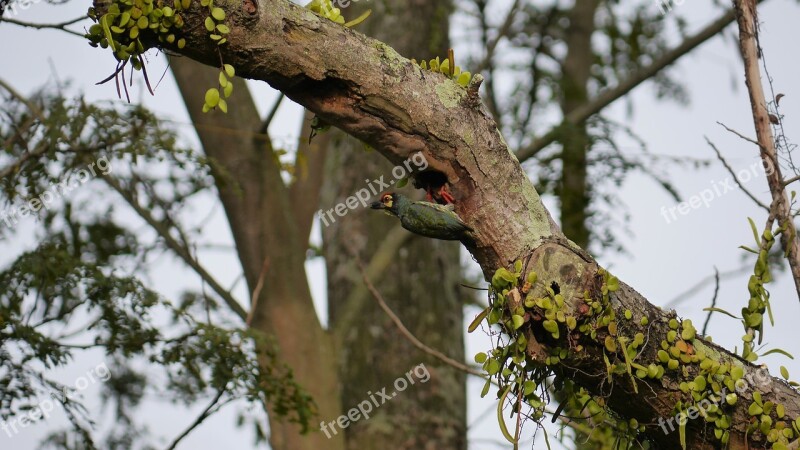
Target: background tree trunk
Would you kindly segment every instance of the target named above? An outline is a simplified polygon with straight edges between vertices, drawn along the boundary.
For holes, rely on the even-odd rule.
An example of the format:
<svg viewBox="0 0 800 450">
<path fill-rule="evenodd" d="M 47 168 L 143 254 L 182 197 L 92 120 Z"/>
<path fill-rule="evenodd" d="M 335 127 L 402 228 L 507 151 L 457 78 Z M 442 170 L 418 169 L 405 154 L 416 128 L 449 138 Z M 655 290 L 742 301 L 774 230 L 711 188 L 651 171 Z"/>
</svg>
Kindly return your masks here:
<svg viewBox="0 0 800 450">
<path fill-rule="evenodd" d="M 410 331 L 423 342 L 457 360 L 464 359 L 462 301 L 458 294 L 460 277 L 459 246 L 454 242 L 435 241 L 410 234 L 385 215 L 359 207 L 322 229 L 328 277 L 328 295 L 331 321 L 339 339 L 339 362 L 343 407 L 350 408 L 367 398 L 367 390 L 392 389 L 393 381 L 421 363 L 432 375 L 427 383 L 409 388 L 375 411 L 369 420 L 361 420 L 349 426 L 346 432 L 348 449 L 466 449 L 466 378 L 464 374 L 417 350 L 401 334 L 365 288 L 355 260 L 356 255 L 368 266 L 371 279 Z M 415 55 L 419 59 L 446 55 L 448 47 L 448 23 L 452 7 L 449 1 L 407 0 L 381 0 L 355 3 L 345 10 L 348 17 L 356 17 L 369 7 L 373 10 L 369 19 L 358 29 L 389 44 L 403 54 Z M 337 130 L 332 130 L 324 188 L 323 209 L 327 210 L 368 185 L 367 181 L 383 176 L 387 183 L 394 178 L 391 164 L 375 151 L 366 152 L 363 143 Z"/>
<path fill-rule="evenodd" d="M 317 406 L 319 417 L 334 419 L 341 414 L 333 343 L 328 333 L 323 330 L 315 314 L 304 266 L 309 227 L 300 224 L 290 201 L 290 190 L 284 183 L 268 136 L 258 136 L 261 120 L 243 79 L 234 80 L 238 107 L 228 115 L 218 112 L 202 113 L 204 91 L 197 87 L 215 85 L 219 75 L 215 69 L 201 66 L 185 58 L 172 57 L 171 68 L 207 156 L 214 161 L 216 183 L 232 231 L 251 296 L 263 277 L 255 309 L 252 313 L 252 327 L 277 340 L 280 356 L 292 369 L 299 384 L 311 394 Z M 340 434 L 329 439 L 316 429 L 302 436 L 298 427 L 273 414 L 269 414 L 270 442 L 273 450 L 344 449 L 344 440 Z M 312 217 L 305 217 L 309 224 Z"/>
<path fill-rule="evenodd" d="M 591 144 L 585 122 L 571 125 L 567 122 L 560 139 L 562 147 L 562 170 L 559 190 L 561 226 L 565 235 L 583 248 L 588 248 L 590 241 L 590 232 L 588 226 L 589 209 L 591 194 L 590 187 L 587 183 L 587 173 L 588 169 L 587 156 Z M 575 4 L 568 14 L 570 27 L 565 40 L 568 50 L 563 67 L 563 97 L 561 101 L 562 114 L 565 118 L 575 109 L 588 103 L 588 85 L 594 60 L 591 42 L 595 31 L 595 16 L 600 0 L 584 0 Z"/>
</svg>

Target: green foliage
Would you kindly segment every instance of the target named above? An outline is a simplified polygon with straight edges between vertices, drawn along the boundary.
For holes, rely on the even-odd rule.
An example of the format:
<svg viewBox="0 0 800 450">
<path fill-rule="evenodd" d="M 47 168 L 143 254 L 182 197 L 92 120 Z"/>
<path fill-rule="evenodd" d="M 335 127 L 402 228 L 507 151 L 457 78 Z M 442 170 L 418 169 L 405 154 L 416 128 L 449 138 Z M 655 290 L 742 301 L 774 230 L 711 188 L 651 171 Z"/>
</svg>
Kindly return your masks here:
<svg viewBox="0 0 800 450">
<path fill-rule="evenodd" d="M 590 100 L 605 90 L 615 87 L 645 66 L 656 60 L 685 36 L 681 8 L 675 8 L 665 16 L 650 2 L 600 2 L 594 14 L 594 30 L 590 48 L 568 49 L 570 38 L 584 26 L 576 22 L 574 9 L 591 8 L 591 3 L 558 0 L 547 2 L 523 2 L 510 29 L 510 37 L 499 45 L 492 59 L 484 62 L 487 79 L 513 79 L 514 83 L 486 83 L 487 87 L 495 91 L 487 104 L 500 119 L 498 125 L 512 148 L 525 150 L 537 136 L 555 123 L 543 125 L 540 118 L 564 114 L 564 103 L 576 105 L 585 94 Z M 645 174 L 679 202 L 676 188 L 669 180 L 667 167 L 708 165 L 708 160 L 666 157 L 649 152 L 646 143 L 624 122 L 612 121 L 600 112 L 586 122 L 588 157 L 588 190 L 575 201 L 588 206 L 591 244 L 615 252 L 622 251 L 629 224 L 629 211 L 619 196 L 619 188 L 631 173 Z M 563 157 L 563 145 L 554 144 L 540 150 L 529 165 L 540 195 L 563 195 L 563 186 L 559 160 Z M 671 70 L 663 70 L 648 80 L 656 97 L 686 103 L 689 97 L 680 80 Z M 588 81 L 579 87 L 565 76 L 567 54 L 588 52 Z M 465 35 L 470 47 L 479 49 L 475 58 L 481 61 L 486 47 L 502 29 L 501 21 L 486 32 Z M 566 124 L 555 129 L 561 144 L 582 136 L 582 127 Z M 491 6 L 485 7 L 470 24 L 487 26 L 479 17 L 491 14 Z M 635 102 L 624 102 L 632 115 Z M 675 27 L 681 32 L 679 38 L 673 40 Z"/>
<path fill-rule="evenodd" d="M 621 448 L 632 448 L 637 442 L 636 436 L 644 425 L 616 417 L 606 410 L 602 399 L 596 399 L 584 390 L 578 388 L 558 370 L 559 364 L 572 353 L 584 351 L 582 344 L 571 339 L 573 349 L 562 347 L 564 336 L 579 333 L 595 339 L 600 326 L 610 331 L 604 336 L 606 348 L 616 364 L 607 358 L 610 373 L 626 373 L 634 383 L 632 369 L 642 370 L 641 377 L 660 378 L 665 370 L 659 366 L 646 367 L 633 363 L 638 348 L 644 344 L 644 335 L 640 332 L 630 339 L 617 335 L 617 326 L 609 295 L 620 288 L 619 281 L 604 271 L 600 298 L 592 300 L 587 296 L 586 301 L 592 312 L 585 318 L 570 311 L 562 294 L 538 280 L 537 274 L 532 271 L 523 276 L 523 265 L 519 260 L 511 268 L 499 268 L 492 277 L 490 291 L 490 307 L 477 316 L 469 328 L 471 332 L 485 319 L 489 327 L 499 327 L 501 339 L 493 350 L 476 354 L 475 361 L 481 365 L 489 376 L 481 395 L 488 395 L 493 379 L 498 386 L 498 419 L 501 431 L 508 441 L 514 442 L 514 434 L 509 431 L 501 413 L 509 405 L 513 414 L 525 414 L 520 410 L 523 405 L 531 410 L 526 416 L 538 421 L 544 418 L 548 385 L 560 392 L 568 392 L 565 407 L 573 406 L 571 417 L 583 416 L 583 411 L 589 408 L 592 423 L 609 425 L 613 433 L 592 433 L 594 441 L 621 442 Z M 543 352 L 544 365 L 531 359 L 531 352 Z M 617 352 L 624 352 L 618 362 L 615 356 Z M 536 342 L 528 342 L 531 335 L 536 336 Z"/>
<path fill-rule="evenodd" d="M 191 234 L 180 226 L 177 213 L 194 195 L 213 186 L 210 162 L 179 146 L 175 132 L 143 108 L 114 105 L 90 105 L 81 101 L 41 93 L 31 100 L 39 112 L 34 116 L 25 104 L 13 99 L 6 101 L 6 112 L 0 119 L 0 153 L 10 169 L 0 181 L 0 200 L 6 204 L 28 203 L 101 156 L 109 161 L 107 171 L 97 170 L 93 188 L 78 189 L 39 211 L 35 247 L 14 257 L 0 272 L 0 399 L 0 416 L 6 421 L 38 404 L 40 399 L 55 394 L 72 427 L 52 434 L 44 442 L 50 448 L 146 448 L 147 432 L 137 426 L 135 408 L 155 383 L 165 388 L 158 391 L 161 398 L 189 405 L 217 395 L 222 404 L 242 398 L 258 406 L 268 402 L 273 410 L 306 428 L 315 409 L 310 397 L 297 385 L 289 368 L 276 355 L 273 341 L 232 321 L 230 312 L 208 293 L 187 293 L 179 300 L 168 299 L 149 288 L 142 278 L 154 254 L 163 253 L 162 241 L 145 236 L 128 217 L 117 215 L 108 198 L 118 194 L 100 188 L 103 180 L 114 181 L 122 192 L 130 195 L 174 235 L 187 240 Z M 77 399 L 61 395 L 66 387 L 50 378 L 51 370 L 68 365 L 83 352 L 99 348 L 111 359 L 109 380 L 102 384 L 103 396 L 117 414 L 115 425 L 102 440 L 87 425 L 93 418 Z M 0 235 L 11 235 L 33 223 L 33 218 L 22 218 L 15 229 L 0 221 Z"/>
<path fill-rule="evenodd" d="M 472 79 L 471 73 L 467 71 L 462 71 L 460 66 L 455 65 L 452 48 L 451 48 L 448 58 L 441 62 L 438 56 L 436 58 L 429 61 L 424 60 L 418 63 L 415 59 L 411 59 L 412 63 L 417 64 L 421 69 L 443 74 L 456 82 L 463 87 L 467 87 Z"/>
<path fill-rule="evenodd" d="M 742 356 L 746 361 L 754 362 L 758 357 L 754 350 L 755 335 L 758 334 L 758 343 L 762 342 L 763 336 L 764 314 L 768 315 L 770 323 L 774 325 L 774 321 L 769 299 L 769 292 L 765 289 L 764 285 L 772 281 L 769 264 L 769 252 L 775 242 L 775 235 L 784 232 L 785 227 L 779 228 L 775 234 L 769 229 L 765 229 L 760 237 L 753 220 L 748 218 L 756 245 L 757 251 L 744 246 L 739 247 L 757 255 L 753 273 L 749 278 L 747 288 L 750 296 L 747 305 L 741 309 L 743 325 L 746 333 L 742 336 L 743 343 Z M 777 349 L 769 351 L 787 353 L 782 350 Z"/>
<path fill-rule="evenodd" d="M 362 22 L 371 14 L 371 10 L 366 11 L 357 18 L 349 22 L 345 22 L 345 18 L 341 14 L 341 10 L 335 7 L 332 0 L 313 0 L 304 7 L 325 18 L 349 28 L 356 26 Z"/>
<path fill-rule="evenodd" d="M 118 62 L 117 69 L 112 76 L 116 78 L 122 73 L 122 84 L 127 95 L 123 71 L 129 62 L 135 71 L 142 71 L 148 88 L 152 91 L 147 74 L 143 56 L 148 49 L 143 42 L 147 34 L 152 34 L 161 45 L 172 46 L 182 49 L 186 44 L 185 38 L 180 36 L 185 23 L 181 12 L 189 8 L 192 0 L 174 0 L 171 7 L 153 0 L 116 0 L 108 6 L 107 12 L 98 17 L 96 8 L 90 7 L 87 15 L 98 23 L 91 26 L 85 36 L 93 47 L 110 48 Z M 203 113 L 219 107 L 222 112 L 227 112 L 227 104 L 225 100 L 232 94 L 233 86 L 229 79 L 235 77 L 234 68 L 227 64 L 222 64 L 219 77 L 220 89 L 212 88 L 206 92 Z M 225 24 L 226 14 L 224 10 L 216 6 L 213 0 L 201 0 L 200 4 L 209 11 L 204 23 L 210 39 L 220 45 L 227 43 L 226 35 L 230 33 L 230 27 Z M 117 88 L 119 93 L 119 82 L 117 78 Z M 221 89 L 224 99 L 220 94 Z"/>
<path fill-rule="evenodd" d="M 747 407 L 750 415 L 749 436 L 759 434 L 776 448 L 786 445 L 800 435 L 799 423 L 786 420 L 784 405 L 763 400 L 741 360 L 724 358 L 697 338 L 697 331 L 691 321 L 674 318 L 660 320 L 655 326 L 620 306 L 612 307 L 612 297 L 621 286 L 619 281 L 603 269 L 598 270 L 597 277 L 601 282 L 595 293 L 584 292 L 584 304 L 567 305 L 556 282 L 544 283 L 532 272 L 523 278 L 522 265 L 519 261 L 511 268 L 498 268 L 491 280 L 490 307 L 476 318 L 476 322 L 485 319 L 489 326 L 500 329 L 498 344 L 491 351 L 479 353 L 475 359 L 498 386 L 499 409 L 511 405 L 512 414 L 519 414 L 522 403 L 532 410 L 527 415 L 537 421 L 544 417 L 548 384 L 562 395 L 560 409 L 570 418 L 572 426 L 599 448 L 647 448 L 649 444 L 640 434 L 647 427 L 635 417 L 621 417 L 606 408 L 604 398 L 595 396 L 574 385 L 567 375 L 589 347 L 601 352 L 606 365 L 604 385 L 611 386 L 619 382 L 634 392 L 642 393 L 642 383 L 662 383 L 661 379 L 668 375 L 667 383 L 680 388 L 672 413 L 677 414 L 696 410 L 723 446 L 729 442 L 734 409 L 743 399 L 736 393 L 753 396 Z M 679 427 L 679 441 L 686 448 L 686 424 Z M 588 417 L 585 430 L 577 417 Z M 488 394 L 490 386 L 488 380 L 481 395 Z M 636 324 L 649 328 L 637 332 Z M 782 375 L 788 379 L 788 371 L 782 370 Z M 508 437 L 514 434 L 506 430 L 503 434 Z M 660 338 L 655 330 L 664 330 Z M 477 328 L 475 321 L 469 330 Z"/>
</svg>

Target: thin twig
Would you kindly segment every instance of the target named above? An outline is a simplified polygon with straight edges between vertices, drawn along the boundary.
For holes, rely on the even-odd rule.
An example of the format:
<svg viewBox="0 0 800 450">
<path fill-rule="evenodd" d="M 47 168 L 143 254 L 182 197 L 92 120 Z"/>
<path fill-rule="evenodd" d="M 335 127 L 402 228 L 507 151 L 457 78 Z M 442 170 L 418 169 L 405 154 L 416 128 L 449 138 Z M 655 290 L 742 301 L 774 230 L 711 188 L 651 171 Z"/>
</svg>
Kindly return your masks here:
<svg viewBox="0 0 800 450">
<path fill-rule="evenodd" d="M 695 294 L 708 284 L 715 280 L 715 275 L 709 275 L 685 290 L 685 291 L 681 293 L 665 304 L 665 308 L 672 308 L 685 301 L 691 298 L 691 296 Z M 719 274 L 720 279 L 732 278 L 748 272 L 752 271 L 752 266 L 742 266 L 738 268 Z"/>
<path fill-rule="evenodd" d="M 267 134 L 268 128 L 275 116 L 281 104 L 283 99 L 285 98 L 285 93 L 281 92 L 272 107 L 270 111 L 263 122 L 259 130 L 259 134 Z"/>
<path fill-rule="evenodd" d="M 730 10 L 696 34 L 684 40 L 680 45 L 665 53 L 654 62 L 633 72 L 628 78 L 620 82 L 616 87 L 606 90 L 570 113 L 564 118 L 564 122 L 573 123 L 581 123 L 632 90 L 644 81 L 648 80 L 686 54 L 716 35 L 736 19 L 734 11 Z M 556 140 L 559 136 L 561 125 L 559 124 L 541 137 L 533 141 L 529 146 L 518 151 L 517 156 L 520 162 L 532 157 Z"/>
<path fill-rule="evenodd" d="M 800 180 L 800 175 L 799 175 L 786 180 L 784 180 L 783 183 L 784 187 L 785 187 L 799 180 Z"/>
<path fill-rule="evenodd" d="M 733 178 L 736 183 L 748 197 L 760 207 L 768 212 L 769 212 L 769 207 L 759 200 L 749 191 L 745 188 L 742 182 L 738 178 L 734 170 L 727 162 L 721 154 L 717 147 L 710 141 L 708 137 L 705 137 L 707 143 L 709 144 L 716 154 L 717 157 L 728 171 Z"/>
<path fill-rule="evenodd" d="M 402 228 L 400 224 L 396 224 L 385 234 L 379 246 L 372 255 L 366 270 L 369 279 L 378 279 L 395 259 L 397 252 L 413 235 Z M 350 328 L 356 326 L 356 322 L 363 309 L 368 302 L 370 296 L 368 290 L 358 283 L 344 302 L 341 311 L 337 312 L 332 328 L 338 340 L 342 341 Z M 355 258 L 356 252 L 351 250 Z"/>
<path fill-rule="evenodd" d="M 257 305 L 260 294 L 263 287 L 263 283 L 269 267 L 269 257 L 266 257 L 262 265 L 262 269 L 251 297 L 251 303 L 250 310 L 245 321 L 245 324 L 250 327 Z"/>
<path fill-rule="evenodd" d="M 7 91 L 14 97 L 24 104 L 31 112 L 35 116 L 42 122 L 46 121 L 45 120 L 45 116 L 39 107 L 27 98 L 14 89 L 12 86 L 0 78 L 0 86 Z"/>
<path fill-rule="evenodd" d="M 726 125 L 720 122 L 716 122 L 728 131 L 736 135 L 742 139 L 748 142 L 760 147 L 760 143 L 755 140 L 746 136 L 739 132 L 726 126 Z"/>
<path fill-rule="evenodd" d="M 473 70 L 474 73 L 479 73 L 487 68 L 494 54 L 496 47 L 503 38 L 507 37 L 520 6 L 521 0 L 515 0 L 510 9 L 502 25 L 498 28 L 497 35 L 490 41 L 486 45 L 485 54 L 482 60 Z"/>
<path fill-rule="evenodd" d="M 370 281 L 367 275 L 364 267 L 361 261 L 357 259 L 357 264 L 362 275 L 362 278 L 366 286 L 380 306 L 396 326 L 403 336 L 405 336 L 410 343 L 423 352 L 432 356 L 446 364 L 464 372 L 484 378 L 485 374 L 449 357 L 441 352 L 426 345 L 418 339 L 407 329 L 399 318 L 389 307 L 381 295 Z"/>
<path fill-rule="evenodd" d="M 714 267 L 715 273 L 715 288 L 711 303 L 710 308 L 715 308 L 718 296 L 720 285 L 720 280 L 719 271 L 716 266 Z M 702 335 L 707 337 L 707 328 L 709 324 L 711 317 L 713 313 L 713 310 L 709 310 L 705 321 L 702 330 Z"/>
<path fill-rule="evenodd" d="M 221 389 L 212 401 L 195 421 L 174 440 L 167 450 L 174 450 L 180 441 L 186 437 L 192 431 L 197 427 L 207 418 L 215 412 L 219 410 L 219 407 L 212 411 L 226 391 L 225 389 Z"/>
<path fill-rule="evenodd" d="M 108 175 L 100 174 L 100 177 L 111 187 L 121 195 L 141 218 L 145 220 L 164 241 L 167 246 L 199 275 L 223 300 L 231 309 L 233 312 L 243 320 L 247 318 L 247 313 L 233 296 L 220 285 L 213 277 L 191 254 L 189 250 L 185 248 L 170 234 L 169 229 L 151 215 L 149 211 L 142 207 L 134 197 L 128 192 L 124 190 L 117 180 Z"/>
<path fill-rule="evenodd" d="M 5 22 L 19 26 L 37 29 L 57 29 L 79 37 L 83 38 L 84 34 L 66 28 L 66 26 L 74 24 L 88 18 L 84 15 L 65 22 L 53 24 L 44 24 L 28 22 L 18 20 L 9 18 L 0 18 L 0 22 Z"/>
</svg>

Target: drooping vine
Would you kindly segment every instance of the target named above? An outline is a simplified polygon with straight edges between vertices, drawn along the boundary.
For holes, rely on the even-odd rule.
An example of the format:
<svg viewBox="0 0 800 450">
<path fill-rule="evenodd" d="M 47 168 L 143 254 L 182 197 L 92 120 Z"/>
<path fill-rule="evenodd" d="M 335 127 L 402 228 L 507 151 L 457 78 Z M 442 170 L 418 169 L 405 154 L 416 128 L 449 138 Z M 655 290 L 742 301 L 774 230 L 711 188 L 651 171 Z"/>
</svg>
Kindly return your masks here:
<svg viewBox="0 0 800 450">
<path fill-rule="evenodd" d="M 181 35 L 185 22 L 182 13 L 191 7 L 193 0 L 173 0 L 169 3 L 162 0 L 114 0 L 101 16 L 93 6 L 88 9 L 88 17 L 97 22 L 89 28 L 85 36 L 93 47 L 110 48 L 117 62 L 114 72 L 101 83 L 115 79 L 117 86 L 118 95 L 122 97 L 122 89 L 130 102 L 125 77 L 125 69 L 130 66 L 130 78 L 133 79 L 134 71 L 141 71 L 149 91 L 153 95 L 153 89 L 147 74 L 144 54 L 150 48 L 143 40 L 148 33 L 161 45 L 175 46 L 179 49 L 185 48 L 186 40 Z M 226 114 L 228 109 L 227 99 L 234 93 L 232 79 L 236 74 L 233 66 L 224 62 L 220 51 L 219 86 L 210 88 L 205 92 L 203 112 L 208 112 L 217 108 Z M 200 0 L 200 6 L 208 10 L 204 24 L 210 40 L 221 46 L 227 44 L 230 28 L 226 23 L 227 15 L 224 9 L 217 6 L 214 0 Z M 370 15 L 371 9 L 350 22 L 346 22 L 339 9 L 335 8 L 331 0 L 314 0 L 305 7 L 323 17 L 347 27 L 352 27 L 362 22 Z"/>
<path fill-rule="evenodd" d="M 583 292 L 583 301 L 566 302 L 557 282 L 542 282 L 532 270 L 524 276 L 522 261 L 517 261 L 511 269 L 499 268 L 491 279 L 489 306 L 469 325 L 472 332 L 485 322 L 498 340 L 493 350 L 476 354 L 475 361 L 483 366 L 490 379 L 483 388 L 482 395 L 487 395 L 495 382 L 499 399 L 497 414 L 501 432 L 510 442 L 517 443 L 523 418 L 539 422 L 547 412 L 557 417 L 565 410 L 571 412 L 570 417 L 582 417 L 613 431 L 613 436 L 603 433 L 593 435 L 591 439 L 624 448 L 649 448 L 647 437 L 641 433 L 649 426 L 663 426 L 638 417 L 624 417 L 607 408 L 605 397 L 576 386 L 566 374 L 572 373 L 571 365 L 589 351 L 601 351 L 606 367 L 603 384 L 609 387 L 621 383 L 628 389 L 641 393 L 643 386 L 653 383 L 676 387 L 672 414 L 680 419 L 675 425 L 682 448 L 686 448 L 687 417 L 700 417 L 723 446 L 730 442 L 734 408 L 746 397 L 750 421 L 747 426 L 748 438 L 770 444 L 773 449 L 783 450 L 800 435 L 800 418 L 789 418 L 783 405 L 765 399 L 742 360 L 726 357 L 700 339 L 690 319 L 639 316 L 615 303 L 614 294 L 621 288 L 618 279 L 601 268 L 597 270 L 598 289 Z M 565 399 L 555 412 L 546 411 L 550 386 L 565 394 Z M 502 413 L 508 408 L 518 417 L 516 433 L 510 432 Z M 760 281 L 769 280 L 767 269 L 759 262 Z M 771 234 L 765 233 L 759 243 L 765 244 Z M 781 366 L 781 374 L 788 380 L 788 371 Z M 745 323 L 754 329 L 757 324 L 751 320 Z"/>
</svg>

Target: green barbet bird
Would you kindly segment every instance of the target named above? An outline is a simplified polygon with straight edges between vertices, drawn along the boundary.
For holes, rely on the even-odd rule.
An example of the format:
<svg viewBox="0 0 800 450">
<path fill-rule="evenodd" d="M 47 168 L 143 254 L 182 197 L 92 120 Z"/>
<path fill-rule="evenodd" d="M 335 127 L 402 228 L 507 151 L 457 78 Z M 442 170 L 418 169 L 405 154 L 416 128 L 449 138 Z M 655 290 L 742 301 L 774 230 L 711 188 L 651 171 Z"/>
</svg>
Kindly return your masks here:
<svg viewBox="0 0 800 450">
<path fill-rule="evenodd" d="M 398 217 L 403 228 L 417 234 L 427 237 L 444 240 L 458 240 L 471 239 L 472 228 L 465 224 L 453 210 L 453 205 L 441 205 L 433 203 L 420 201 L 414 201 L 400 194 L 394 193 L 384 193 L 379 202 L 375 202 L 371 205 L 371 209 L 382 209 Z"/>
</svg>

